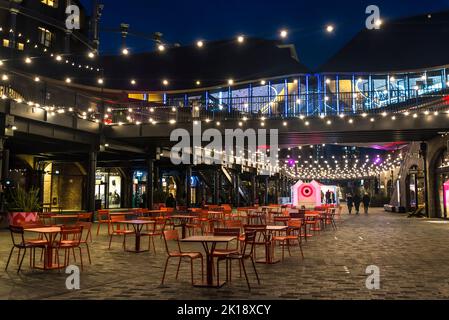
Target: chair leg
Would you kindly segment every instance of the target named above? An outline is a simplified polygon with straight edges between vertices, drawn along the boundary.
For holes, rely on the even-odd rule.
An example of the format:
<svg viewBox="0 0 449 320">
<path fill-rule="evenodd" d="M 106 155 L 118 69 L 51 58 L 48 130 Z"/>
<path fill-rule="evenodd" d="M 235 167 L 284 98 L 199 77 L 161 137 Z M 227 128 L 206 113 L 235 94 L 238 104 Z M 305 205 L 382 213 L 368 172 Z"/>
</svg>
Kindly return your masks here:
<svg viewBox="0 0 449 320">
<path fill-rule="evenodd" d="M 287 247 L 289 254 L 290 258 L 292 255 L 291 256 L 290 244 L 290 240 L 287 240 Z"/>
<path fill-rule="evenodd" d="M 246 280 L 247 284 L 249 290 L 251 290 L 251 289 L 248 277 L 246 270 L 245 264 L 244 263 L 244 259 L 241 259 L 240 262 L 245 275 Z"/>
<path fill-rule="evenodd" d="M 169 258 L 168 256 L 166 261 L 164 270 L 162 279 L 161 284 L 162 285 L 164 284 L 166 273 L 168 266 L 168 262 L 169 264 L 170 256 Z"/>
<path fill-rule="evenodd" d="M 26 254 L 27 249 L 25 247 L 23 255 L 18 268 L 17 272 L 18 274 L 21 270 L 22 265 Z"/>
<path fill-rule="evenodd" d="M 152 235 L 151 240 L 151 241 L 153 245 L 154 254 L 156 255 L 157 254 L 155 245 L 154 241 L 154 237 Z"/>
<path fill-rule="evenodd" d="M 84 271 L 84 267 L 83 263 L 82 252 L 81 246 L 77 247 L 79 248 L 80 255 L 81 271 Z"/>
<path fill-rule="evenodd" d="M 259 286 L 260 284 L 260 280 L 256 267 L 255 262 L 253 258 L 254 257 L 250 257 L 253 267 Z"/>
<path fill-rule="evenodd" d="M 202 281 L 204 281 L 204 264 L 203 257 L 201 257 L 201 267 Z"/>
<path fill-rule="evenodd" d="M 109 248 L 110 251 L 111 247 L 111 246 L 113 234 L 110 234 Z"/>
<path fill-rule="evenodd" d="M 89 245 L 87 243 L 85 244 L 86 246 L 87 252 L 88 254 L 89 264 L 92 264 L 91 258 Z"/>
<path fill-rule="evenodd" d="M 181 258 L 180 256 L 176 275 L 176 280 L 178 280 L 180 268 L 182 260 L 182 256 Z"/>
<path fill-rule="evenodd" d="M 16 247 L 12 247 L 11 251 L 10 252 L 9 256 L 5 269 L 5 271 L 7 271 L 12 255 L 15 248 Z"/>
<path fill-rule="evenodd" d="M 97 232 L 96 234 L 98 237 L 100 229 L 101 225 L 101 223 L 98 223 Z"/>
<path fill-rule="evenodd" d="M 191 283 L 193 287 L 194 285 L 194 281 L 193 266 L 193 259 L 190 259 L 191 267 Z"/>
<path fill-rule="evenodd" d="M 217 287 L 221 286 L 220 285 L 220 273 L 219 269 L 220 259 L 217 259 Z"/>
</svg>

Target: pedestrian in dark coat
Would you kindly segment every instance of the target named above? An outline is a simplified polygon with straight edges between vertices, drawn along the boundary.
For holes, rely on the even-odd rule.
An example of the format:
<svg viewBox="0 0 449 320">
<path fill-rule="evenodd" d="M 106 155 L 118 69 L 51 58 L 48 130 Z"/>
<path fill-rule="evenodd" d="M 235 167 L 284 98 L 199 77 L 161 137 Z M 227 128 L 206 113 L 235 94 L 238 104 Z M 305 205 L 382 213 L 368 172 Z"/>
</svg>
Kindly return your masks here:
<svg viewBox="0 0 449 320">
<path fill-rule="evenodd" d="M 354 205 L 353 198 L 352 194 L 347 194 L 347 200 L 346 198 L 348 208 L 349 214 L 352 214 L 353 207 Z"/>
<path fill-rule="evenodd" d="M 353 198 L 355 210 L 356 210 L 356 214 L 359 215 L 360 211 L 360 207 L 361 203 L 362 200 L 358 194 L 356 194 Z"/>
<path fill-rule="evenodd" d="M 371 199 L 368 193 L 367 193 L 363 196 L 362 200 L 364 207 L 365 214 L 368 214 L 369 213 L 369 209 L 371 201 Z"/>
</svg>

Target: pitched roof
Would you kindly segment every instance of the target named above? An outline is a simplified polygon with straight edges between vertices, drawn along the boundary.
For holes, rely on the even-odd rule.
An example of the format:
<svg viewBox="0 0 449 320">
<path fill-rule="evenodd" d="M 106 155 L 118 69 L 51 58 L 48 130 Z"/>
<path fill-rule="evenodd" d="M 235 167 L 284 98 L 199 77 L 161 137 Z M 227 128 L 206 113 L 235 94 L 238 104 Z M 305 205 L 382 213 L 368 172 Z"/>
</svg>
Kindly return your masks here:
<svg viewBox="0 0 449 320">
<path fill-rule="evenodd" d="M 422 15 L 391 21 L 384 22 L 379 30 L 371 30 L 365 29 L 360 32 L 332 58 L 319 68 L 321 72 L 372 72 L 403 71 L 441 66 L 449 64 L 449 22 L 449 11 Z"/>
</svg>

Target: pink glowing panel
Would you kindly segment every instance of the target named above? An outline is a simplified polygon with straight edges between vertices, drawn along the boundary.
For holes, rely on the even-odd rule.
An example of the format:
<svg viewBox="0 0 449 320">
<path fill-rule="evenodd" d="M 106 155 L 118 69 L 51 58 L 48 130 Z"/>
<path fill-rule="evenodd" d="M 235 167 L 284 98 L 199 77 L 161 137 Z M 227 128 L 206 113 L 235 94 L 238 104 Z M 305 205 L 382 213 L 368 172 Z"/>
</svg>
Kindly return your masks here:
<svg viewBox="0 0 449 320">
<path fill-rule="evenodd" d="M 449 209 L 449 180 L 445 182 L 443 186 L 444 186 L 444 200 L 445 208 L 448 209 Z"/>
<path fill-rule="evenodd" d="M 305 206 L 306 207 L 314 207 L 321 204 L 321 186 L 318 182 L 314 181 L 310 183 L 304 183 L 300 181 L 292 187 L 292 204 L 297 207 Z"/>
</svg>

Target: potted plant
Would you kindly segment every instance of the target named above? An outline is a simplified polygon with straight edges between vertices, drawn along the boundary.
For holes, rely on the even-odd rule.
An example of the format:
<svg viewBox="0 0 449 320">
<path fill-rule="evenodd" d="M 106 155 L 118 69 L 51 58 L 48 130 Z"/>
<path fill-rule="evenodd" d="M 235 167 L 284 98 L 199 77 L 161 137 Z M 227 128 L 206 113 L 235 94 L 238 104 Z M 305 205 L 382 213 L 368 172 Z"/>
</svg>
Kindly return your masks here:
<svg viewBox="0 0 449 320">
<path fill-rule="evenodd" d="M 39 197 L 39 189 L 33 187 L 28 191 L 27 191 L 20 187 L 18 187 L 10 191 L 9 197 L 7 205 L 8 211 L 8 220 L 10 225 L 20 225 L 24 223 L 36 222 L 38 219 L 38 214 L 41 208 Z"/>
</svg>

